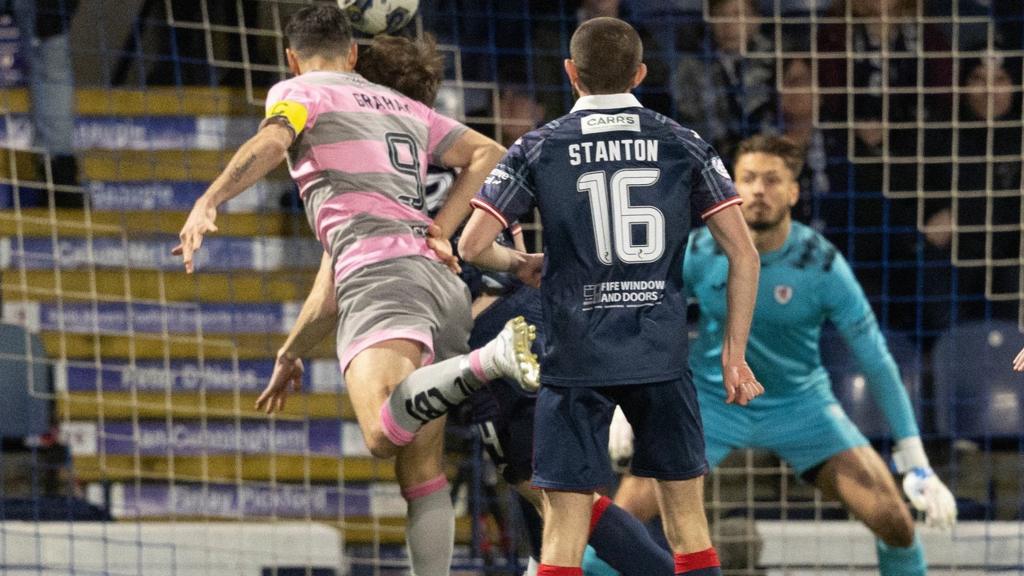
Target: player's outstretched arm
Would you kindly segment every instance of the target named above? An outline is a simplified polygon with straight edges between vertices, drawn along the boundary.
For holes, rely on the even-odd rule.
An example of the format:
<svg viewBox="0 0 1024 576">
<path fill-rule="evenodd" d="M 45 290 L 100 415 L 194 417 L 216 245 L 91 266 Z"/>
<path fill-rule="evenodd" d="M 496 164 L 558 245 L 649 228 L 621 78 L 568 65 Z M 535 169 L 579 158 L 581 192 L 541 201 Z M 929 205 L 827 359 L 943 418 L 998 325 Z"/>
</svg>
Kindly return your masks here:
<svg viewBox="0 0 1024 576">
<path fill-rule="evenodd" d="M 1024 347 L 1015 358 L 1013 364 L 1013 370 L 1020 372 L 1024 371 Z"/>
<path fill-rule="evenodd" d="M 298 391 L 301 386 L 303 367 L 300 357 L 304 355 L 336 328 L 338 317 L 337 303 L 334 294 L 333 260 L 326 251 L 322 257 L 321 264 L 313 286 L 285 342 L 278 351 L 274 370 L 269 383 L 256 402 L 256 409 L 271 412 L 283 409 L 289 390 Z"/>
<path fill-rule="evenodd" d="M 523 283 L 539 288 L 543 261 L 543 254 L 530 254 L 503 246 L 494 241 L 503 229 L 503 224 L 485 210 L 479 208 L 474 210 L 460 238 L 459 245 L 459 253 L 464 260 L 485 269 L 514 273 Z"/>
<path fill-rule="evenodd" d="M 923 446 L 911 403 L 899 371 L 864 293 L 845 259 L 837 255 L 818 290 L 828 317 L 841 333 L 865 375 L 870 393 L 886 416 L 897 442 L 893 452 L 893 460 L 899 473 L 903 476 L 902 488 L 915 509 L 925 513 L 927 524 L 944 529 L 950 529 L 956 521 L 957 510 L 954 496 L 933 471 Z"/>
<path fill-rule="evenodd" d="M 172 254 L 182 256 L 186 272 L 193 273 L 193 255 L 201 247 L 205 233 L 218 231 L 215 222 L 218 207 L 256 183 L 285 159 L 285 154 L 294 137 L 294 133 L 290 128 L 279 123 L 267 123 L 237 151 L 226 167 L 194 205 L 179 235 L 180 244 L 172 249 Z"/>
<path fill-rule="evenodd" d="M 757 296 L 760 265 L 760 259 L 749 233 L 746 223 L 738 206 L 733 204 L 711 215 L 706 222 L 714 238 L 728 258 L 729 264 L 727 291 L 727 311 L 726 328 L 722 354 L 723 380 L 726 391 L 726 402 L 744 405 L 765 391 L 745 362 L 745 352 Z"/>
<path fill-rule="evenodd" d="M 486 178 L 506 153 L 506 149 L 497 142 L 471 129 L 463 133 L 453 145 L 442 155 L 441 160 L 445 166 L 461 169 L 452 186 L 445 203 L 434 220 L 444 238 L 450 238 L 472 212 L 470 201 L 483 185 Z"/>
</svg>

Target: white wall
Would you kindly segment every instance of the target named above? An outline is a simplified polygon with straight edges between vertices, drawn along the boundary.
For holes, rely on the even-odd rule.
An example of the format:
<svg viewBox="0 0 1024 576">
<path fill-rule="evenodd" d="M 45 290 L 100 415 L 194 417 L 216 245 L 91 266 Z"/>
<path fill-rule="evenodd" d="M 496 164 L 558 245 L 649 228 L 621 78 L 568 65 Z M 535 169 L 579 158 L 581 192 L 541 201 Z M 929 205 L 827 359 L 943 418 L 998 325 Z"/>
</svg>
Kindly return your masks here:
<svg viewBox="0 0 1024 576">
<path fill-rule="evenodd" d="M 317 523 L 92 523 L 62 523 L 2 522 L 0 526 L 0 561 L 5 575 L 65 576 L 72 573 L 91 574 L 165 576 L 260 576 L 265 567 L 302 567 L 333 568 L 339 576 L 344 573 L 342 535 L 335 529 Z"/>
<path fill-rule="evenodd" d="M 764 541 L 761 563 L 772 574 L 792 576 L 811 574 L 858 573 L 862 574 L 877 573 L 874 538 L 860 522 L 758 521 L 757 528 Z M 930 574 L 955 574 L 965 576 L 984 573 L 984 569 L 1007 570 L 1015 574 L 1024 569 L 1024 524 L 1013 522 L 960 522 L 953 533 L 945 533 L 918 524 L 918 531 L 924 546 Z"/>
</svg>

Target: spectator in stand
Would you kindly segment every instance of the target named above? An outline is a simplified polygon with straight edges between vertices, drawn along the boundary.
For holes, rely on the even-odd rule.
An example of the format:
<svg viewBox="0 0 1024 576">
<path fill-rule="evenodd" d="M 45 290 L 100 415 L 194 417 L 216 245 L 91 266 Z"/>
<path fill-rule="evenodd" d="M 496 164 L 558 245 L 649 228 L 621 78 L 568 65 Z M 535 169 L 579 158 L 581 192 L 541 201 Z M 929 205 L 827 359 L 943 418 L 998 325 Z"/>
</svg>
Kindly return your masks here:
<svg viewBox="0 0 1024 576">
<path fill-rule="evenodd" d="M 801 58 L 786 59 L 783 64 L 783 75 L 779 97 L 780 126 L 783 134 L 804 151 L 804 165 L 797 179 L 800 187 L 800 197 L 792 212 L 794 218 L 819 230 L 824 227 L 824 222 L 816 212 L 815 205 L 828 195 L 833 186 L 831 180 L 835 172 L 840 171 L 843 163 L 829 158 L 824 134 L 817 125 L 818 98 L 814 90 L 811 61 Z"/>
<path fill-rule="evenodd" d="M 640 35 L 644 46 L 644 61 L 648 68 L 647 81 L 636 90 L 637 97 L 649 108 L 665 114 L 671 114 L 672 98 L 666 87 L 669 81 L 668 53 L 660 48 L 661 44 L 652 32 L 660 23 L 648 21 L 635 22 L 633 17 L 638 8 L 620 0 L 579 0 L 562 4 L 543 0 L 532 0 L 530 4 L 531 26 L 530 32 L 532 59 L 533 80 L 537 93 L 537 99 L 546 111 L 546 119 L 553 119 L 572 106 L 574 101 L 570 87 L 565 78 L 563 65 L 564 55 L 568 53 L 570 37 L 580 24 L 596 17 L 610 17 L 619 18 L 631 23 Z M 518 76 L 513 82 L 522 82 Z"/>
<path fill-rule="evenodd" d="M 915 56 L 921 52 L 949 53 L 949 43 L 941 28 L 926 23 L 920 36 L 916 20 L 920 13 L 920 0 L 837 0 L 829 12 L 829 17 L 848 18 L 847 23 L 823 25 L 819 30 L 820 82 L 823 89 L 833 89 L 825 99 L 825 114 L 829 120 L 853 122 L 858 142 L 863 154 L 884 152 L 885 139 L 882 130 L 883 110 L 888 109 L 888 122 L 893 123 L 915 122 L 919 120 L 940 120 L 948 117 L 950 106 L 950 91 L 928 92 L 923 99 L 913 90 L 902 92 L 891 89 L 908 88 L 950 88 L 952 84 L 952 68 L 949 58 L 925 58 L 923 64 L 924 75 L 918 78 L 919 59 Z M 914 135 L 913 129 L 895 128 L 888 134 L 890 154 L 899 153 L 907 143 L 906 135 Z M 848 118 L 848 93 L 859 90 L 854 97 L 854 118 Z M 852 84 L 848 83 L 847 64 L 853 65 Z"/>
<path fill-rule="evenodd" d="M 935 139 L 945 147 L 939 152 L 952 161 L 933 167 L 929 172 L 928 190 L 933 194 L 926 205 L 924 232 L 928 242 L 929 256 L 942 261 L 942 266 L 929 275 L 929 293 L 936 296 L 947 295 L 956 306 L 955 313 L 949 302 L 937 302 L 925 316 L 927 328 L 943 329 L 953 322 L 995 316 L 1016 318 L 1018 302 L 990 302 L 985 299 L 986 289 L 995 294 L 1017 294 L 1019 266 L 991 266 L 991 276 L 984 262 L 1017 260 L 1020 250 L 1021 138 L 1021 59 L 1006 57 L 996 50 L 982 56 L 965 59 L 960 66 L 960 114 L 954 129 L 946 137 Z M 954 269 L 952 260 L 965 264 Z M 957 155 L 955 165 L 952 160 L 954 150 Z"/>
<path fill-rule="evenodd" d="M 685 126 L 691 127 L 712 144 L 727 163 L 731 163 L 733 153 L 739 141 L 753 133 L 773 132 L 776 127 L 777 96 L 775 86 L 775 64 L 773 43 L 761 31 L 761 17 L 756 0 L 708 0 L 711 35 L 701 54 L 680 58 L 675 73 L 673 91 L 677 120 Z"/>
<path fill-rule="evenodd" d="M 74 81 L 68 34 L 71 18 L 77 6 L 77 0 L 0 0 L 0 12 L 12 14 L 18 28 L 23 52 L 27 57 L 34 145 L 44 151 L 49 161 L 49 171 L 45 159 L 39 160 L 37 180 L 43 182 L 50 180 L 60 189 L 54 192 L 54 201 L 57 207 L 83 207 L 86 198 L 81 191 L 71 191 L 68 187 L 78 187 L 78 168 L 73 146 L 75 107 Z M 33 191 L 22 196 L 26 204 L 49 203 L 47 196 L 40 197 Z"/>
<path fill-rule="evenodd" d="M 842 23 L 825 24 L 818 29 L 819 85 L 823 89 L 822 120 L 842 126 L 825 135 L 833 147 L 829 154 L 851 159 L 845 185 L 837 194 L 845 194 L 855 219 L 830 222 L 830 237 L 850 259 L 871 301 L 884 304 L 877 312 L 884 326 L 910 329 L 916 325 L 917 311 L 913 305 L 900 305 L 901 300 L 915 301 L 922 271 L 910 264 L 915 262 L 922 241 L 917 231 L 918 211 L 917 195 L 924 185 L 918 168 L 933 151 L 926 147 L 932 127 L 926 123 L 948 121 L 951 107 L 952 67 L 949 58 L 921 56 L 930 52 L 947 54 L 951 48 L 940 26 L 919 23 L 923 10 L 922 0 L 836 0 L 827 15 L 847 19 Z"/>
<path fill-rule="evenodd" d="M 499 102 L 501 133 L 500 142 L 507 147 L 512 145 L 519 137 L 535 128 L 545 119 L 545 107 L 534 99 L 526 92 L 518 88 L 508 87 L 502 89 Z"/>
</svg>

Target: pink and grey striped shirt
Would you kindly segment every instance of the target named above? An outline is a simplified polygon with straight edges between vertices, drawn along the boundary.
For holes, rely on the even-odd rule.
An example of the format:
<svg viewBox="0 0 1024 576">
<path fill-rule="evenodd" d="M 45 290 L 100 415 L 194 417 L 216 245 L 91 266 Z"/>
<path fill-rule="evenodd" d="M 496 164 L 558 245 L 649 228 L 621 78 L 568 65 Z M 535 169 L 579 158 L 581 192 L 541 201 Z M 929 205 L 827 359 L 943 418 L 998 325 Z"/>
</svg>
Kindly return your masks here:
<svg viewBox="0 0 1024 576">
<path fill-rule="evenodd" d="M 441 165 L 441 157 L 468 128 L 391 89 L 369 82 L 356 73 L 316 71 L 277 83 L 270 89 L 266 104 L 266 118 L 286 122 L 297 135 L 288 152 L 289 170 L 300 191 L 311 226 L 324 248 L 333 256 L 336 282 L 365 265 L 400 257 L 416 255 L 438 259 L 425 243 L 425 232 L 431 221 L 426 214 L 424 191 L 428 164 Z"/>
</svg>

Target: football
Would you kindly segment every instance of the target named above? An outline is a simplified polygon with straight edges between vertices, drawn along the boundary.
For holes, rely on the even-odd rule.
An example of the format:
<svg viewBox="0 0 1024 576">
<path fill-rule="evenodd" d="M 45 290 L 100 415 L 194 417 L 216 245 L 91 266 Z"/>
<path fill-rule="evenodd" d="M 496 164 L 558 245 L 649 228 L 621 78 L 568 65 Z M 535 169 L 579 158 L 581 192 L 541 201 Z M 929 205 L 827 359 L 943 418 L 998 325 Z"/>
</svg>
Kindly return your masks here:
<svg viewBox="0 0 1024 576">
<path fill-rule="evenodd" d="M 383 33 L 394 34 L 411 22 L 416 13 L 418 6 L 418 0 L 338 0 L 338 5 L 347 15 L 353 27 L 362 32 L 372 35 Z"/>
</svg>

